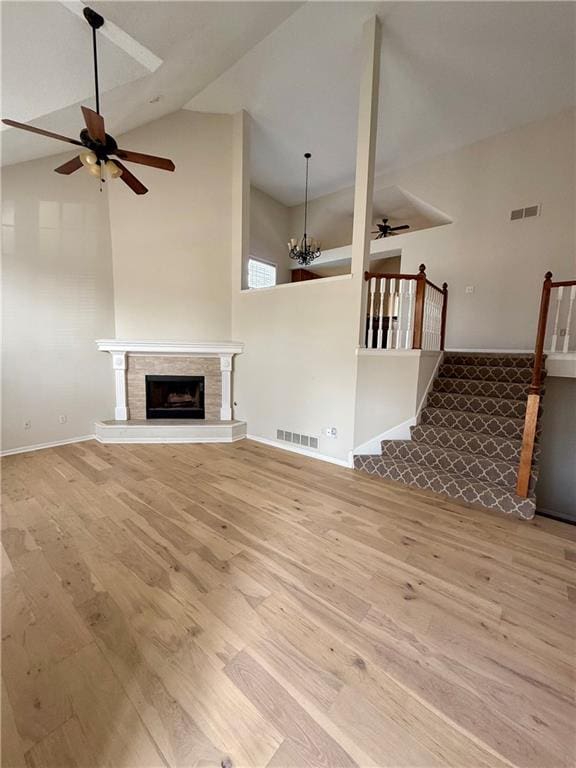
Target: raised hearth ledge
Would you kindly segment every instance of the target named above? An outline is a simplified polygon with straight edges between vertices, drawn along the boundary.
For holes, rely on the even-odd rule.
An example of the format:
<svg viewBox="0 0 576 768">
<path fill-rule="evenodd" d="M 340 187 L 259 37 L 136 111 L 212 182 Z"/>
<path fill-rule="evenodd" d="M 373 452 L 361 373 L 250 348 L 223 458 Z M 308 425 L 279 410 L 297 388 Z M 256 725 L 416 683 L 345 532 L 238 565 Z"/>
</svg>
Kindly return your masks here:
<svg viewBox="0 0 576 768">
<path fill-rule="evenodd" d="M 150 420 L 117 421 L 116 420 L 95 422 L 95 438 L 102 443 L 229 443 L 244 439 L 246 435 L 246 423 L 238 420 L 227 421 L 175 420 L 164 420 L 154 423 Z"/>
<path fill-rule="evenodd" d="M 129 413 L 127 399 L 126 374 L 127 362 L 126 355 L 162 355 L 212 357 L 220 357 L 221 381 L 221 402 L 220 417 L 222 421 L 232 421 L 231 388 L 232 360 L 234 355 L 242 352 L 244 348 L 243 343 L 234 341 L 214 342 L 193 342 L 134 340 L 101 339 L 96 341 L 98 350 L 111 353 L 115 379 L 115 393 L 116 397 L 115 412 L 116 421 L 129 421 Z"/>
</svg>

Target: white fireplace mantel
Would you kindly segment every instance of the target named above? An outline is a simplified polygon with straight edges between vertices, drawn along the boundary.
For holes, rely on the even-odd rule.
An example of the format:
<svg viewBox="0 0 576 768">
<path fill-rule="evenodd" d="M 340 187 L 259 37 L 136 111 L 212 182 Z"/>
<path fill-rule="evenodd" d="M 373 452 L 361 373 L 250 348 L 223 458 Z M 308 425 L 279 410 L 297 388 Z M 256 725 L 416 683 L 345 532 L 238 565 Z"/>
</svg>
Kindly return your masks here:
<svg viewBox="0 0 576 768">
<path fill-rule="evenodd" d="M 95 341 L 99 351 L 109 352 L 112 358 L 115 380 L 116 401 L 115 410 L 115 419 L 119 421 L 125 421 L 129 419 L 126 384 L 126 355 L 180 355 L 206 357 L 219 357 L 220 361 L 222 397 L 221 401 L 220 418 L 224 421 L 232 420 L 231 389 L 232 357 L 236 354 L 242 353 L 244 346 L 242 342 L 182 342 L 102 339 Z"/>
</svg>

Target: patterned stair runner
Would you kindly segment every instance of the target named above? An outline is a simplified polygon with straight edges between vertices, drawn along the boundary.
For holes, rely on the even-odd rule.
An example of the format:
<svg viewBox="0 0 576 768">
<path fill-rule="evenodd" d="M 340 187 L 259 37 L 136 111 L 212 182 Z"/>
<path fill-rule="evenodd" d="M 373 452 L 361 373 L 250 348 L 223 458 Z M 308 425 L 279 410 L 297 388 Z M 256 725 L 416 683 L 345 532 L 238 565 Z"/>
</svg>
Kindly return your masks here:
<svg viewBox="0 0 576 768">
<path fill-rule="evenodd" d="M 411 429 L 411 440 L 383 441 L 381 455 L 355 456 L 355 468 L 407 485 L 437 492 L 454 500 L 530 519 L 535 514 L 535 494 L 539 449 L 536 445 L 528 499 L 516 497 L 515 490 L 529 383 L 531 379 L 533 359 L 531 355 L 451 353 L 445 355 L 417 425 Z"/>
</svg>

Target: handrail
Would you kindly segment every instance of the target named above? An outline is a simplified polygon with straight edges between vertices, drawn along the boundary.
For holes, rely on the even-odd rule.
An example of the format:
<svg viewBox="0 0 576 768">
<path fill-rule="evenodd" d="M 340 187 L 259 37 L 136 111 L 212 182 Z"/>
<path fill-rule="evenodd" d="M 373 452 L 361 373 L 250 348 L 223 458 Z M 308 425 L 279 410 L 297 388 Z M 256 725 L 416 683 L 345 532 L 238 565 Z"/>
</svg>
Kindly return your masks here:
<svg viewBox="0 0 576 768">
<path fill-rule="evenodd" d="M 548 271 L 545 276 L 542 288 L 537 332 L 535 345 L 533 369 L 527 402 L 516 490 L 517 495 L 524 498 L 528 495 L 536 433 L 541 391 L 542 372 L 544 349 L 551 293 L 552 289 L 570 286 L 576 286 L 576 280 L 552 282 L 552 272 Z"/>
<path fill-rule="evenodd" d="M 434 344 L 438 344 L 440 350 L 444 351 L 446 326 L 448 291 L 448 286 L 445 282 L 441 288 L 427 279 L 425 264 L 420 264 L 418 273 L 382 273 L 365 271 L 364 278 L 367 282 L 382 280 L 400 280 L 416 281 L 416 288 L 414 293 L 409 295 L 414 301 L 414 323 L 410 349 L 422 349 L 426 332 L 428 341 L 433 338 Z M 383 304 L 381 301 L 379 314 L 380 326 L 377 330 L 373 328 L 372 320 L 374 315 L 369 316 L 369 322 L 367 328 L 367 336 L 376 333 L 379 340 L 383 340 L 382 326 L 384 317 L 390 315 L 382 315 Z M 426 289 L 428 285 L 442 295 L 441 304 L 439 298 L 427 300 Z M 427 330 L 432 322 L 434 329 L 431 333 Z M 371 284 L 371 297 L 374 297 L 373 284 Z M 369 307 L 372 314 L 373 301 Z M 427 319 L 425 324 L 425 311 Z M 380 342 L 376 342 L 379 347 Z"/>
</svg>

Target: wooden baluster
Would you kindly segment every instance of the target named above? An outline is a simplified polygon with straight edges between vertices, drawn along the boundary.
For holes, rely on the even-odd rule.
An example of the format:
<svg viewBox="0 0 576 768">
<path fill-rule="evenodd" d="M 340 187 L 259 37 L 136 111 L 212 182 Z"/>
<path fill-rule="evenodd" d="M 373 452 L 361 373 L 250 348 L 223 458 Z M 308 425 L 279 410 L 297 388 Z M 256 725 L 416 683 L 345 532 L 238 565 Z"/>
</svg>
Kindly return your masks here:
<svg viewBox="0 0 576 768">
<path fill-rule="evenodd" d="M 377 348 L 382 349 L 383 347 L 383 335 L 384 313 L 384 299 L 386 279 L 381 277 L 379 291 L 380 289 L 379 316 L 379 322 L 377 336 Z"/>
<path fill-rule="evenodd" d="M 440 350 L 444 352 L 445 346 L 445 341 L 446 325 L 447 313 L 448 291 L 448 286 L 446 282 L 444 282 L 442 288 L 443 299 L 442 300 L 441 320 L 440 343 Z"/>
<path fill-rule="evenodd" d="M 571 286 L 569 300 L 569 304 L 566 322 L 566 333 L 564 338 L 563 349 L 563 353 L 568 353 L 569 349 L 569 342 L 571 334 L 570 334 L 573 311 L 574 302 L 576 297 L 576 285 Z"/>
<path fill-rule="evenodd" d="M 368 330 L 368 337 L 367 346 L 372 349 L 373 346 L 373 334 L 374 304 L 374 298 L 376 282 L 376 278 L 371 278 L 369 283 L 370 299 L 369 307 Z"/>
<path fill-rule="evenodd" d="M 556 352 L 556 349 L 558 337 L 558 328 L 562 301 L 564 288 L 562 286 L 557 289 L 556 304 L 556 309 L 552 333 L 551 348 L 552 353 Z"/>
<path fill-rule="evenodd" d="M 416 281 L 411 278 L 408 282 L 408 291 L 407 298 L 408 302 L 407 317 L 408 321 L 406 329 L 405 344 L 405 349 L 411 349 L 413 344 L 414 324 L 415 297 Z"/>
<path fill-rule="evenodd" d="M 538 326 L 535 349 L 535 355 L 532 379 L 528 395 L 516 490 L 517 495 L 524 498 L 528 496 L 533 453 L 535 440 L 540 399 L 543 353 L 549 309 L 552 277 L 552 273 L 547 271 L 542 289 Z"/>
<path fill-rule="evenodd" d="M 387 348 L 389 349 L 393 348 L 393 321 L 394 301 L 394 297 L 396 285 L 396 279 L 390 279 L 388 290 L 389 290 L 388 297 L 388 318 L 387 341 Z"/>
<path fill-rule="evenodd" d="M 398 327 L 397 348 L 405 348 L 406 342 L 404 336 L 407 323 L 406 313 L 407 301 L 404 300 L 404 296 L 407 286 L 407 281 L 403 279 L 399 279 L 399 292 L 398 315 Z"/>
<path fill-rule="evenodd" d="M 414 328 L 412 349 L 422 349 L 424 317 L 424 310 L 426 287 L 426 282 L 425 265 L 421 264 L 419 268 L 419 273 L 416 279 L 415 308 L 414 313 Z"/>
</svg>

